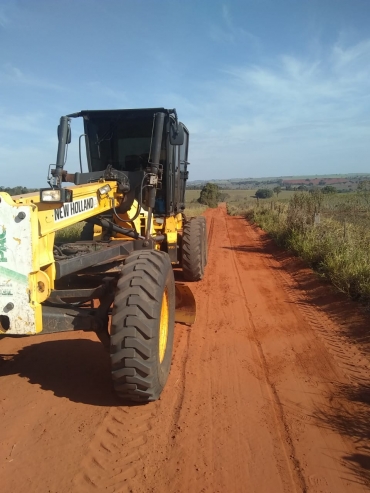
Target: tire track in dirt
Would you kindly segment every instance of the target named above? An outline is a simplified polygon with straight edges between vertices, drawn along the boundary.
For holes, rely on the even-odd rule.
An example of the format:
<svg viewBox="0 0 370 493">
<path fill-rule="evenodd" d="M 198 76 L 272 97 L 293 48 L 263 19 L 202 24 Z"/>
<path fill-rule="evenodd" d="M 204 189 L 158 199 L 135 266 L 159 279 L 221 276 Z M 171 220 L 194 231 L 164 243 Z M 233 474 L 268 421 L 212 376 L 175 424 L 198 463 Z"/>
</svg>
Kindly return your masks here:
<svg viewBox="0 0 370 493">
<path fill-rule="evenodd" d="M 214 219 L 215 218 L 211 217 L 209 226 L 208 231 L 208 254 L 209 254 L 211 250 L 211 246 L 213 237 L 214 227 Z"/>
<path fill-rule="evenodd" d="M 238 282 L 238 286 L 243 295 L 245 307 L 248 314 L 249 323 L 253 332 L 253 341 L 256 346 L 263 374 L 263 380 L 267 388 L 270 395 L 274 413 L 276 425 L 280 436 L 280 443 L 284 450 L 286 467 L 279 461 L 282 478 L 287 487 L 287 491 L 299 491 L 303 493 L 307 493 L 307 487 L 305 479 L 302 473 L 300 463 L 296 455 L 295 449 L 284 414 L 283 407 L 276 389 L 270 378 L 270 373 L 264 352 L 261 343 L 258 338 L 256 327 L 253 318 L 251 310 L 248 304 L 248 298 L 245 292 L 235 256 L 235 250 L 231 249 L 235 275 Z M 288 469 L 288 473 L 291 480 L 291 484 L 287 486 L 286 482 L 284 469 Z M 227 221 L 225 221 L 225 225 L 230 244 L 232 244 Z"/>
<path fill-rule="evenodd" d="M 328 351 L 332 354 L 338 365 L 343 370 L 343 374 L 354 384 L 361 382 L 363 376 L 363 383 L 367 380 L 368 373 L 370 368 L 370 362 L 366 354 L 363 354 L 355 345 L 351 344 L 343 337 L 339 337 L 337 327 L 330 319 L 330 318 L 317 307 L 313 308 L 309 302 L 307 296 L 294 279 L 295 286 L 294 290 L 286 277 L 286 273 L 282 271 L 273 271 L 279 277 L 284 288 L 292 302 L 300 306 L 301 311 L 303 312 L 313 330 L 317 331 L 322 341 L 325 345 Z M 316 317 L 318 309 L 320 312 L 320 318 Z"/>
<path fill-rule="evenodd" d="M 74 491 L 83 493 L 93 491 L 105 491 L 109 493 L 130 491 L 128 481 L 136 476 L 137 472 L 136 464 L 141 460 L 141 450 L 147 442 L 147 434 L 152 428 L 151 421 L 155 413 L 156 403 L 152 406 L 120 407 L 112 407 L 97 431 L 89 446 L 89 451 L 81 463 L 80 471 L 74 479 Z"/>
<path fill-rule="evenodd" d="M 356 345 L 352 344 L 344 337 L 340 335 L 336 324 L 317 306 L 313 306 L 308 297 L 304 289 L 291 273 L 286 272 L 284 269 L 278 268 L 280 262 L 272 255 L 263 259 L 272 274 L 282 286 L 293 304 L 299 307 L 311 327 L 320 337 L 326 348 L 333 356 L 337 362 L 339 367 L 343 369 L 343 374 L 355 385 L 362 374 L 366 381 L 370 367 L 370 360 L 367 354 L 359 349 Z M 256 229 L 253 225 L 250 230 L 253 234 L 254 241 L 262 247 L 262 239 L 258 234 Z"/>
<path fill-rule="evenodd" d="M 355 390 L 358 380 L 358 368 L 354 373 L 350 390 L 348 385 L 349 375 L 344 373 L 338 358 L 334 356 L 328 341 L 332 343 L 338 328 L 327 316 L 307 299 L 303 290 L 293 281 L 292 277 L 272 255 L 274 247 L 266 245 L 265 236 L 246 223 L 238 239 L 234 228 L 233 239 L 241 273 L 252 267 L 252 280 L 257 290 L 270 299 L 269 310 L 278 312 L 284 321 L 284 304 L 291 313 L 290 320 L 285 316 L 288 325 L 282 331 L 278 323 L 277 346 L 272 346 L 265 329 L 258 328 L 261 344 L 268 349 L 268 365 L 273 384 L 283 403 L 287 427 L 296 446 L 296 450 L 308 488 L 313 491 L 342 491 L 345 483 L 347 491 L 365 491 L 359 486 L 368 484 L 364 467 L 354 467 L 354 461 L 362 460 L 366 463 L 366 456 L 357 452 L 369 450 L 369 433 L 364 430 L 363 417 L 366 413 L 366 406 L 353 404 L 343 395 L 343 389 L 356 399 L 360 399 Z M 260 264 L 264 264 L 271 277 L 275 278 L 275 286 L 281 286 L 286 298 L 285 302 L 273 289 L 274 284 L 269 281 L 265 283 L 256 274 L 256 267 L 260 273 Z M 295 362 L 296 382 L 286 373 L 290 361 Z M 321 457 L 321 467 L 327 470 L 327 476 L 318 475 L 317 457 Z M 297 389 L 301 393 L 306 386 L 305 400 L 298 399 Z M 256 253 L 254 257 L 246 254 L 252 244 Z M 359 423 L 357 428 L 352 422 L 352 418 L 357 412 Z M 313 451 L 321 447 L 328 451 L 323 455 Z M 256 293 L 248 296 L 251 303 L 258 299 Z M 340 465 L 342 477 L 334 472 Z M 306 450 L 302 449 L 302 441 L 306 441 Z M 277 350 L 280 345 L 283 350 L 280 356 Z M 356 347 L 351 347 L 352 354 L 356 354 Z M 344 429 L 347 420 L 349 430 Z M 256 310 L 252 315 L 256 318 Z M 247 261 L 252 260 L 252 266 Z"/>
<path fill-rule="evenodd" d="M 192 372 L 189 368 L 189 357 L 191 349 L 190 347 L 192 331 L 193 327 L 187 327 L 181 326 L 177 328 L 181 335 L 181 339 L 186 341 L 182 343 L 181 351 L 176 351 L 174 358 L 179 369 L 177 373 L 177 378 L 175 384 L 179 383 L 176 394 L 175 402 L 173 405 L 171 410 L 166 409 L 167 419 L 171 422 L 170 433 L 170 440 L 166 447 L 166 455 L 170 455 L 173 448 L 176 444 L 182 429 L 180 422 L 182 418 L 183 408 L 186 390 L 189 386 L 189 378 L 192 374 Z M 207 224 L 208 228 L 207 232 L 208 252 L 212 252 L 213 243 L 214 219 L 213 216 Z M 210 304 L 209 302 L 209 298 L 207 298 L 206 302 L 201 308 L 208 313 Z M 154 489 L 150 491 L 159 491 L 161 490 Z M 189 285 L 194 287 L 194 283 Z M 183 336 L 184 332 L 186 332 L 186 336 Z"/>
<path fill-rule="evenodd" d="M 179 423 L 181 411 L 184 399 L 185 391 L 186 371 L 187 363 L 189 355 L 190 335 L 189 328 L 186 331 L 186 341 L 185 346 L 180 357 L 180 366 L 181 370 L 178 379 L 180 382 L 180 388 L 178 391 L 176 402 L 174 406 L 173 413 L 170 418 L 172 422 L 171 433 L 171 437 L 175 438 L 179 427 Z"/>
<path fill-rule="evenodd" d="M 145 481 L 147 447 L 148 441 L 155 440 L 156 430 L 159 426 L 158 419 L 161 414 L 161 400 L 143 405 L 139 405 L 111 407 L 108 414 L 98 429 L 89 445 L 89 449 L 80 466 L 80 470 L 73 480 L 75 493 L 87 493 L 99 491 L 105 491 L 109 493 L 126 493 L 146 490 L 138 490 L 138 484 Z M 166 405 L 166 437 L 175 437 L 178 430 L 178 423 L 185 391 L 185 378 L 186 364 L 189 348 L 189 328 L 180 325 L 180 330 L 176 330 L 174 339 L 173 358 L 176 362 L 173 366 L 172 373 L 176 372 L 176 379 L 174 385 L 176 391 L 169 395 Z M 136 481 L 137 476 L 143 480 Z"/>
<path fill-rule="evenodd" d="M 317 370 L 326 386 L 322 394 L 326 399 L 326 403 L 322 399 L 323 408 L 312 400 L 314 410 L 311 416 L 307 416 L 307 421 L 315 422 L 319 428 L 341 433 L 342 439 L 349 449 L 354 446 L 354 453 L 342 454 L 341 463 L 348 472 L 344 475 L 352 484 L 354 475 L 358 484 L 370 489 L 370 458 L 369 454 L 370 446 L 370 432 L 368 428 L 369 398 L 369 373 L 370 365 L 369 354 L 361 345 L 362 341 L 355 340 L 359 345 L 353 343 L 350 338 L 344 336 L 342 332 L 350 334 L 347 321 L 343 319 L 340 325 L 332 320 L 319 305 L 313 304 L 308 294 L 296 276 L 301 279 L 303 274 L 299 270 L 291 272 L 281 268 L 280 262 L 273 253 L 263 259 L 273 275 L 281 285 L 294 306 L 299 308 L 312 332 L 316 334 L 317 338 L 306 337 L 309 348 L 317 354 L 321 353 L 325 364 Z M 266 241 L 258 232 L 258 228 L 254 227 L 249 228 L 255 242 L 266 246 Z M 303 355 L 297 355 L 300 364 L 309 375 L 310 369 Z M 302 278 L 307 280 L 308 275 L 310 284 L 319 282 L 312 272 L 307 272 Z M 353 304 L 352 318 L 360 307 Z M 335 296 L 331 293 L 333 289 L 329 286 L 329 294 L 335 302 Z M 330 444 L 323 432 L 322 439 Z M 363 324 L 363 315 L 361 319 Z"/>
<path fill-rule="evenodd" d="M 276 426 L 266 401 L 270 401 L 263 379 L 260 362 L 246 330 L 248 324 L 243 295 L 235 293 L 236 288 L 230 250 L 226 250 L 227 239 L 224 216 L 218 210 L 207 214 L 208 225 L 217 224 L 217 242 L 212 234 L 209 264 L 204 282 L 192 285 L 198 301 L 199 319 L 190 332 L 190 347 L 185 370 L 185 391 L 176 434 L 170 444 L 164 445 L 166 459 L 151 467 L 151 482 L 143 485 L 141 491 L 161 492 L 166 491 L 174 492 L 203 491 L 207 492 L 244 491 L 249 483 L 252 491 L 260 491 L 258 486 L 267 483 L 274 486 L 275 491 L 295 491 L 285 465 L 279 476 L 277 461 L 285 462 L 285 458 L 275 457 L 271 464 L 269 432 L 273 433 Z M 135 477 L 132 484 L 138 487 Z M 252 397 L 257 390 L 258 398 Z"/>
</svg>

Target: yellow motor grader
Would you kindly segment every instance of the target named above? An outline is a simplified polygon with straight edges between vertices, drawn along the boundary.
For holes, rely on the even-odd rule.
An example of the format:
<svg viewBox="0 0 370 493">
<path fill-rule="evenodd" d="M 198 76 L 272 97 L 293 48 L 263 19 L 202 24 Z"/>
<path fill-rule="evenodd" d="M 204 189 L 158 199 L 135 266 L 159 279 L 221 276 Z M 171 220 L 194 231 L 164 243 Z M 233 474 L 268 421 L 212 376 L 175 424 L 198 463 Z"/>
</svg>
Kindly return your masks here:
<svg viewBox="0 0 370 493">
<path fill-rule="evenodd" d="M 195 301 L 189 287 L 182 282 L 175 282 L 173 266 L 183 281 L 197 281 L 202 279 L 207 258 L 206 224 L 204 217 L 187 220 L 185 216 L 185 189 L 187 177 L 189 133 L 185 125 L 178 121 L 176 110 L 153 109 L 87 110 L 61 117 L 58 129 L 58 148 L 56 164 L 49 166 L 48 187 L 37 192 L 12 197 L 6 193 L 0 193 L 0 333 L 7 335 L 24 335 L 74 330 L 95 331 L 102 342 L 110 346 L 112 378 L 114 390 L 120 398 L 130 401 L 146 402 L 158 399 L 168 377 L 171 363 L 175 321 L 191 325 L 195 318 Z M 80 172 L 69 173 L 64 169 L 68 146 L 71 141 L 71 121 L 79 117 L 83 118 L 84 132 L 79 138 Z M 80 222 L 84 224 L 78 241 L 59 243 L 55 238 L 56 232 Z M 88 171 L 82 171 L 81 140 L 85 140 Z"/>
</svg>

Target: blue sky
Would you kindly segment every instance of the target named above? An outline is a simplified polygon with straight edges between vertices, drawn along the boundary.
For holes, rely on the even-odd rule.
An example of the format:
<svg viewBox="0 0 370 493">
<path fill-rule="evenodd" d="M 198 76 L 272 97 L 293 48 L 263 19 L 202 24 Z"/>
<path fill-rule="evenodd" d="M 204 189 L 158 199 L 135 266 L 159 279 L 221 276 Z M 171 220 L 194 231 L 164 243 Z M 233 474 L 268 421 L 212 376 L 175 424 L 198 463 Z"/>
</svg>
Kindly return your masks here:
<svg viewBox="0 0 370 493">
<path fill-rule="evenodd" d="M 0 0 L 0 186 L 46 186 L 47 165 L 55 162 L 57 146 L 56 127 L 61 115 L 85 109 L 133 108 L 162 106 L 177 109 L 180 118 L 190 130 L 190 180 L 334 173 L 370 172 L 370 0 L 364 0 L 182 0 L 17 0 Z M 66 168 L 70 173 L 78 170 L 77 146 L 82 127 L 73 120 L 73 137 Z"/>
</svg>

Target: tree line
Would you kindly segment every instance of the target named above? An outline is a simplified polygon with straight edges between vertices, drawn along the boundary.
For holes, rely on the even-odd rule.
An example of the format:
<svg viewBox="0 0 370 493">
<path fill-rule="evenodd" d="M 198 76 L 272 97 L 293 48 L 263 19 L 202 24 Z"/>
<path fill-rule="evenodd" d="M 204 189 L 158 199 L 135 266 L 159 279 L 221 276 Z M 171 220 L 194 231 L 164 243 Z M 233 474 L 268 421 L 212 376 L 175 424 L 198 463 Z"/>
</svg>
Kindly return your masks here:
<svg viewBox="0 0 370 493">
<path fill-rule="evenodd" d="M 0 192 L 5 192 L 12 196 L 15 195 L 22 195 L 39 190 L 40 189 L 33 188 L 29 188 L 21 186 L 11 187 L 6 187 L 0 186 Z"/>
</svg>

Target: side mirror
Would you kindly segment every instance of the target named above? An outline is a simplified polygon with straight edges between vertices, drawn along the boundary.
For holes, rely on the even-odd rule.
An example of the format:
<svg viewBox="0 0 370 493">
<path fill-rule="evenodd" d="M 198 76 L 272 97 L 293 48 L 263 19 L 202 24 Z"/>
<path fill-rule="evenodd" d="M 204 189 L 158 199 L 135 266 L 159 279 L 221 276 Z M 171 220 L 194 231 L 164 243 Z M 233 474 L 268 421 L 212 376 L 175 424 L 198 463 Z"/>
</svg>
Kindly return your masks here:
<svg viewBox="0 0 370 493">
<path fill-rule="evenodd" d="M 183 145 L 184 141 L 184 131 L 183 127 L 181 123 L 178 123 L 177 128 L 175 123 L 171 122 L 170 129 L 170 144 L 175 145 Z"/>
<path fill-rule="evenodd" d="M 71 128 L 68 124 L 67 131 L 66 144 L 70 144 L 71 142 Z M 61 125 L 58 125 L 57 132 L 58 137 L 58 141 L 60 141 L 62 136 L 61 133 Z"/>
</svg>

